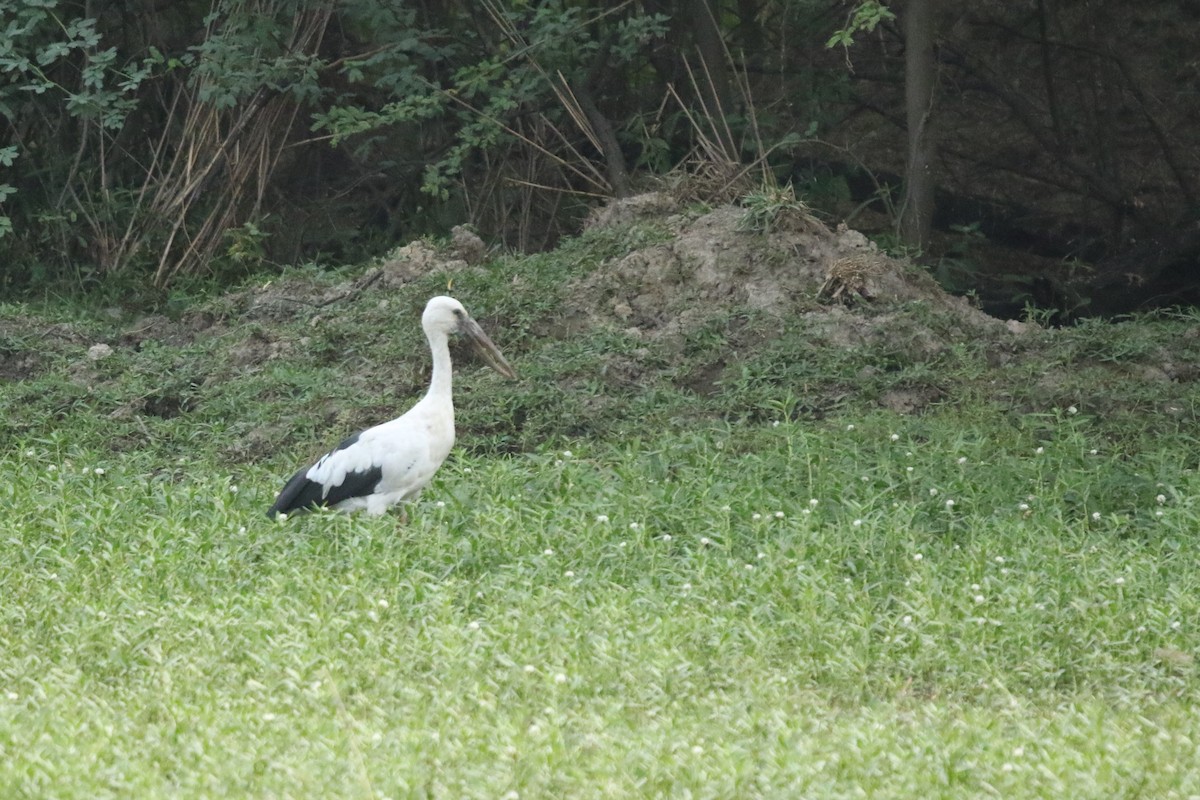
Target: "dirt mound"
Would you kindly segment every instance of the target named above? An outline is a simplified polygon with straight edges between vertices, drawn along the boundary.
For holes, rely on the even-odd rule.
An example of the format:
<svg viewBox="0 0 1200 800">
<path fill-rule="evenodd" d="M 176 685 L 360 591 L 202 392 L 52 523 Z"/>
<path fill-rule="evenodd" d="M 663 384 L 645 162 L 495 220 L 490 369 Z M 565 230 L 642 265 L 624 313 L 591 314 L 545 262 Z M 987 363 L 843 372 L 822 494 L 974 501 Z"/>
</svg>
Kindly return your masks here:
<svg viewBox="0 0 1200 800">
<path fill-rule="evenodd" d="M 681 335 L 724 311 L 744 307 L 780 317 L 802 314 L 827 330 L 829 342 L 850 347 L 873 335 L 886 335 L 887 320 L 844 312 L 845 306 L 870 305 L 880 311 L 916 303 L 957 317 L 965 333 L 1003 335 L 1005 326 L 962 300 L 946 294 L 924 271 L 884 255 L 861 233 L 841 226 L 834 231 L 807 214 L 787 209 L 769 225 L 757 230 L 751 211 L 735 206 L 722 206 L 694 218 L 679 214 L 665 218 L 673 236 L 667 242 L 640 249 L 578 281 L 571 289 L 572 311 L 596 324 L 614 324 L 652 340 Z M 672 206 L 669 198 L 657 193 L 615 202 L 593 218 L 592 226 L 624 225 L 643 217 L 661 218 Z M 882 330 L 861 330 L 864 325 Z"/>
<path fill-rule="evenodd" d="M 842 227 L 832 230 L 794 204 L 771 216 L 730 204 L 702 213 L 687 213 L 670 193 L 655 192 L 615 201 L 593 213 L 588 227 L 619 230 L 645 220 L 666 228 L 668 235 L 604 264 L 566 287 L 564 306 L 537 327 L 551 338 L 586 335 L 598 329 L 619 329 L 644 341 L 647 347 L 611 355 L 603 370 L 606 382 L 634 386 L 682 351 L 685 338 L 694 331 L 720 320 L 728 352 L 713 354 L 681 381 L 704 395 L 716 389 L 735 350 L 753 351 L 774 336 L 770 323 L 746 329 L 728 319 L 747 310 L 778 321 L 776 328 L 803 323 L 814 347 L 848 350 L 901 340 L 915 362 L 941 352 L 951 340 L 965 337 L 1016 338 L 1003 324 L 942 290 L 924 271 L 884 255 L 859 232 Z M 313 331 L 324 319 L 358 302 L 388 303 L 388 295 L 427 275 L 468 271 L 487 254 L 483 242 L 467 229 L 458 228 L 445 248 L 418 240 L 396 249 L 376 265 L 355 277 L 333 283 L 305 274 L 288 275 L 231 292 L 208 307 L 191 308 L 175 319 L 151 313 L 98 340 L 66 325 L 33 331 L 13 320 L 0 333 L 0 380 L 19 380 L 40 372 L 43 358 L 25 339 L 58 339 L 75 355 L 77 380 L 90 385 L 98 379 L 95 357 L 85 357 L 86 347 L 100 341 L 112 350 L 139 350 L 147 342 L 177 348 L 220 337 L 229 341 L 223 364 L 235 370 L 252 370 L 307 345 L 307 339 L 281 334 L 280 327 L 300 319 Z M 925 324 L 918 306 L 937 312 L 938 325 Z M 923 404 L 906 396 L 888 404 L 901 408 Z"/>
</svg>

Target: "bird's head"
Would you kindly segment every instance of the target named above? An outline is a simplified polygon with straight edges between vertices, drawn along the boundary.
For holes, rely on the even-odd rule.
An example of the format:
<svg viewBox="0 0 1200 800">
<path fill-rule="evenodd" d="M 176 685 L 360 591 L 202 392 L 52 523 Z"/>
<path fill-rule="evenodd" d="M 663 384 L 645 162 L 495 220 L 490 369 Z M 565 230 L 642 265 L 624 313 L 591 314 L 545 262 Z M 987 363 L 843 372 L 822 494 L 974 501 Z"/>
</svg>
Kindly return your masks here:
<svg viewBox="0 0 1200 800">
<path fill-rule="evenodd" d="M 427 336 L 461 334 L 467 338 L 486 363 L 506 378 L 516 379 L 516 373 L 496 346 L 477 323 L 473 320 L 459 301 L 449 296 L 438 296 L 429 300 L 422 316 L 422 324 Z"/>
</svg>

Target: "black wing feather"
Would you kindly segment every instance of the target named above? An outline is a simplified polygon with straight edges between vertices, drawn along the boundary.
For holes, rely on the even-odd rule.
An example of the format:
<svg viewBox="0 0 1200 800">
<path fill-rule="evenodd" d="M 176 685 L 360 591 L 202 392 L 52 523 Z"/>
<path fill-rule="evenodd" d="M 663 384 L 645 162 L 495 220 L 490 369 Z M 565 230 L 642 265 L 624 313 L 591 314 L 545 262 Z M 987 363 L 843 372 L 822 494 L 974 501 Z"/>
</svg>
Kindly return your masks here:
<svg viewBox="0 0 1200 800">
<path fill-rule="evenodd" d="M 313 465 L 309 465 L 297 472 L 286 484 L 267 513 L 272 518 L 278 514 L 321 507 L 331 507 L 345 500 L 368 495 L 374 492 L 382 478 L 382 471 L 379 467 L 347 473 L 343 482 L 338 486 L 330 488 L 326 495 L 324 485 L 308 479 L 306 475 Z M 331 453 L 348 448 L 359 440 L 359 433 L 342 441 Z"/>
</svg>

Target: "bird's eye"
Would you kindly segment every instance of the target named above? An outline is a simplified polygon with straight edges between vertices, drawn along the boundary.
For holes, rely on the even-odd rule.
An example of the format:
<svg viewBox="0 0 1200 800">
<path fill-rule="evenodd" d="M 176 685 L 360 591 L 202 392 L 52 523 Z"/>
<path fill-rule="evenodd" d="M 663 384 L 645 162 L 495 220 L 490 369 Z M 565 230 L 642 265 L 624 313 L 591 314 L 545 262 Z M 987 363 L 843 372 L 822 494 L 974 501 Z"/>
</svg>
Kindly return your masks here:
<svg viewBox="0 0 1200 800">
<path fill-rule="evenodd" d="M 464 317 L 464 311 L 461 309 L 454 309 L 454 315 L 460 319 Z"/>
</svg>

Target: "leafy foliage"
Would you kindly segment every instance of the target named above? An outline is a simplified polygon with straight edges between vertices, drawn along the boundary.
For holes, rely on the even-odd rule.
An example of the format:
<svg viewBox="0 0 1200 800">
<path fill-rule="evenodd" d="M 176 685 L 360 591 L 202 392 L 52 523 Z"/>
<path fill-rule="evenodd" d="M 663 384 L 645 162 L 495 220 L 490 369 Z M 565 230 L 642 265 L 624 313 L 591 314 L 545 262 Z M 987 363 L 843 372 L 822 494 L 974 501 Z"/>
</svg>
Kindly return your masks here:
<svg viewBox="0 0 1200 800">
<path fill-rule="evenodd" d="M 196 275 L 241 276 L 282 264 L 352 260 L 470 221 L 486 236 L 527 252 L 552 246 L 598 199 L 629 192 L 675 169 L 703 178 L 698 185 L 732 186 L 750 168 L 783 183 L 836 189 L 805 196 L 851 218 L 866 206 L 895 216 L 884 186 L 900 183 L 881 174 L 873 197 L 861 174 L 893 169 L 893 130 L 866 120 L 895 119 L 900 98 L 897 63 L 901 50 L 893 3 L 855 2 L 832 8 L 812 0 L 729 3 L 484 0 L 477 4 L 295 0 L 218 0 L 213 3 L 88 3 L 81 0 L 0 1 L 0 110 L 8 134 L 0 151 L 0 282 L 10 290 L 57 282 L 95 288 L 103 281 L 153 282 L 160 287 Z M 1125 38 L 1108 21 L 1127 13 L 1116 3 L 1094 7 L 1037 5 L 1030 15 L 1004 4 L 988 4 L 963 17 L 944 7 L 935 21 L 945 94 L 937 122 L 949 136 L 942 154 L 961 191 L 995 199 L 948 224 L 979 223 L 991 242 L 1002 242 L 992 216 L 1022 225 L 1042 214 L 1056 220 L 1033 231 L 1039 251 L 1087 260 L 1160 232 L 1187 230 L 1199 195 L 1196 171 L 1181 135 L 1194 111 L 1186 81 L 1192 35 L 1162 3 L 1137 7 Z M 252 230 L 262 231 L 260 259 L 227 248 L 228 232 Z M 854 43 L 857 71 L 835 50 Z M 1121 169 L 1131 151 L 1146 170 Z"/>
<path fill-rule="evenodd" d="M 885 4 L 876 0 L 865 0 L 857 4 L 849 16 L 845 28 L 835 31 L 833 35 L 826 43 L 826 47 L 833 47 L 837 46 L 848 47 L 854 44 L 854 35 L 860 32 L 872 33 L 880 24 L 886 21 L 892 21 L 896 19 L 895 13 Z"/>
</svg>

